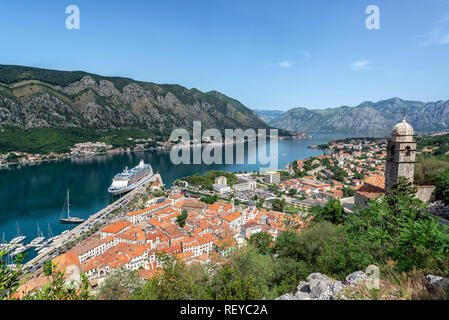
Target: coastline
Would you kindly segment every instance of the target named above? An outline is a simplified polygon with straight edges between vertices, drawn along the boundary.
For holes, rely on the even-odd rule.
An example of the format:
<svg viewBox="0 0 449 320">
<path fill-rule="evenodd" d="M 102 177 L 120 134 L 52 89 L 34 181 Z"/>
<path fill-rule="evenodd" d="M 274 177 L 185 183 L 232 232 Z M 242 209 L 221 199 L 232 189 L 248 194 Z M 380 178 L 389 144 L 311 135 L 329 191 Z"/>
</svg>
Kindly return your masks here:
<svg viewBox="0 0 449 320">
<path fill-rule="evenodd" d="M 97 152 L 90 154 L 78 155 L 80 154 L 63 156 L 52 159 L 47 159 L 31 161 L 18 161 L 14 162 L 0 163 L 0 170 L 5 169 L 9 169 L 10 167 L 17 166 L 21 167 L 24 166 L 32 166 L 47 162 L 56 162 L 65 160 L 70 159 L 91 157 L 113 153 L 121 154 L 130 152 L 153 151 L 160 151 L 164 150 L 171 151 L 175 147 L 181 148 L 188 147 L 201 147 L 209 145 L 227 145 L 231 144 L 233 145 L 247 142 L 248 138 L 243 141 L 237 141 L 209 142 L 205 142 L 193 144 L 192 143 L 183 145 L 175 144 L 168 146 L 162 146 L 140 149 L 123 150 L 119 150 L 115 149 L 104 152 Z M 300 134 L 293 136 L 281 136 L 277 138 L 281 140 L 290 139 L 311 139 L 314 137 L 310 135 L 301 136 Z M 14 150 L 9 152 L 15 152 Z"/>
</svg>

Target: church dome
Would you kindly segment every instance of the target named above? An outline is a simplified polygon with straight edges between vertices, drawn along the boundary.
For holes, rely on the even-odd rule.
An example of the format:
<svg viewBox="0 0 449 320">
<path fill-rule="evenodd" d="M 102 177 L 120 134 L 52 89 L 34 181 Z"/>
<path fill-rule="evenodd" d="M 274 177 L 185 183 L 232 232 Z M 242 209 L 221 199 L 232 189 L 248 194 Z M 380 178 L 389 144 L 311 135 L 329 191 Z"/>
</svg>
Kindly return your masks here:
<svg viewBox="0 0 449 320">
<path fill-rule="evenodd" d="M 393 128 L 392 133 L 393 136 L 413 136 L 414 134 L 414 130 L 412 126 L 408 123 L 407 123 L 405 117 L 402 122 L 399 123 Z"/>
</svg>

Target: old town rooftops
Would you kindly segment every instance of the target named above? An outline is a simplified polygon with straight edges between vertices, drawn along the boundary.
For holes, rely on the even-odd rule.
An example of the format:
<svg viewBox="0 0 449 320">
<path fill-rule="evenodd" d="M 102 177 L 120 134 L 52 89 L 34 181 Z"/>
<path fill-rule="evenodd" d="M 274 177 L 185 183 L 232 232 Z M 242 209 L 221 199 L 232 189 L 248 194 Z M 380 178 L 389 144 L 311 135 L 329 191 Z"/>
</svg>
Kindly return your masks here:
<svg viewBox="0 0 449 320">
<path fill-rule="evenodd" d="M 118 221 L 110 224 L 108 226 L 101 230 L 101 232 L 107 233 L 116 234 L 121 231 L 127 227 L 131 225 L 131 223 L 127 221 Z"/>
<path fill-rule="evenodd" d="M 222 219 L 227 220 L 225 221 L 231 222 L 242 216 L 243 215 L 239 212 L 234 212 L 228 215 L 223 217 Z"/>
<path fill-rule="evenodd" d="M 168 200 L 161 203 L 153 205 L 148 208 L 138 211 L 134 212 L 130 212 L 126 213 L 127 216 L 131 216 L 153 212 L 160 209 L 165 208 L 163 207 L 167 206 L 173 202 L 170 200 Z"/>
</svg>

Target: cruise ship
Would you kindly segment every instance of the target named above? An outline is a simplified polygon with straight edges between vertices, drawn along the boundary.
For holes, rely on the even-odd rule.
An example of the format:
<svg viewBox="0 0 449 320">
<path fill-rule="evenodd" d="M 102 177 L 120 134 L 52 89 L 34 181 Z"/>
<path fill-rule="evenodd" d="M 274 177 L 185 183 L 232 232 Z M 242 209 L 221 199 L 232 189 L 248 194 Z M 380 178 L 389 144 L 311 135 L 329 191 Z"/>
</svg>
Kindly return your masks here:
<svg viewBox="0 0 449 320">
<path fill-rule="evenodd" d="M 150 164 L 145 164 L 143 160 L 140 160 L 140 164 L 130 170 L 126 167 L 124 171 L 115 175 L 111 185 L 107 191 L 113 195 L 119 195 L 130 191 L 141 185 L 153 176 L 153 170 Z"/>
</svg>

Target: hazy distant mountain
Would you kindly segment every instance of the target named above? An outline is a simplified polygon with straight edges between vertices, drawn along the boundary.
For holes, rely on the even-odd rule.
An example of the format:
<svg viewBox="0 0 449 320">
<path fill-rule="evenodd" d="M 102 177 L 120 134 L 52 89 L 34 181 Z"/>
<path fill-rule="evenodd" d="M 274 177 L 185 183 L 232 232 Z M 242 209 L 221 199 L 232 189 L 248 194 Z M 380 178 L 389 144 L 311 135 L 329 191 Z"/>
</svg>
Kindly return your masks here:
<svg viewBox="0 0 449 320">
<path fill-rule="evenodd" d="M 188 89 L 178 85 L 163 85 L 147 82 L 136 81 L 128 78 L 106 77 L 79 71 L 72 72 L 51 70 L 20 66 L 0 65 L 0 126 L 18 126 L 22 128 L 49 127 L 77 127 L 90 129 L 130 128 L 151 129 L 166 133 L 176 128 L 191 128 L 194 120 L 202 121 L 202 128 L 216 128 L 220 129 L 231 128 L 266 128 L 270 127 L 253 112 L 238 101 L 216 91 L 202 92 L 196 89 Z"/>
<path fill-rule="evenodd" d="M 285 113 L 285 111 L 271 110 L 262 110 L 254 109 L 254 110 L 259 117 L 264 121 L 268 123 L 273 121 L 281 116 Z"/>
<path fill-rule="evenodd" d="M 334 133 L 334 132 L 363 134 L 363 132 L 372 133 L 386 134 L 390 133 L 393 126 L 403 118 L 403 110 L 407 109 L 407 119 L 414 127 L 416 131 L 435 131 L 449 128 L 449 101 L 442 101 L 427 103 L 416 101 L 408 101 L 397 98 L 393 98 L 388 100 L 380 101 L 376 103 L 368 101 L 361 104 L 355 107 L 343 106 L 338 108 L 318 109 L 294 108 L 284 113 L 277 117 L 272 117 L 268 122 L 270 125 L 284 129 L 298 132 L 317 133 Z"/>
</svg>

